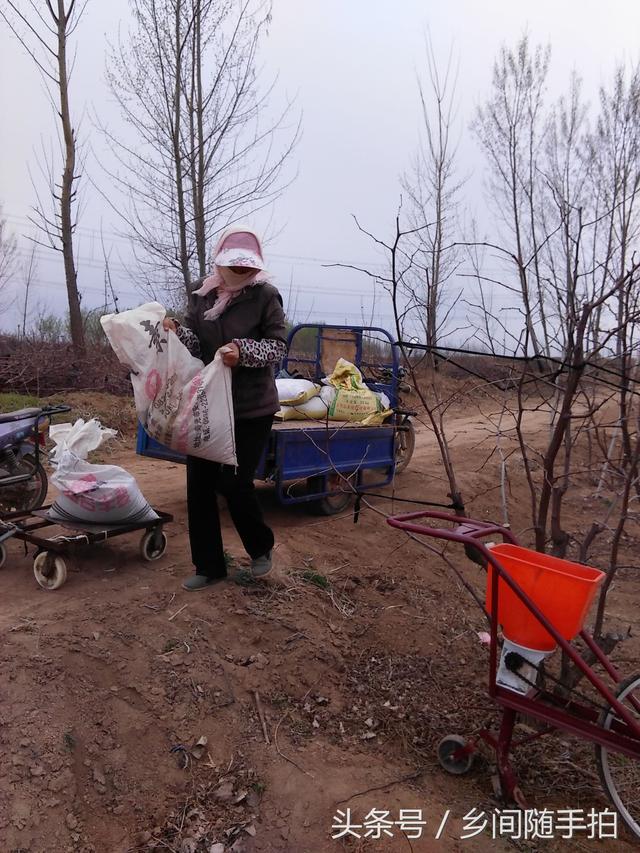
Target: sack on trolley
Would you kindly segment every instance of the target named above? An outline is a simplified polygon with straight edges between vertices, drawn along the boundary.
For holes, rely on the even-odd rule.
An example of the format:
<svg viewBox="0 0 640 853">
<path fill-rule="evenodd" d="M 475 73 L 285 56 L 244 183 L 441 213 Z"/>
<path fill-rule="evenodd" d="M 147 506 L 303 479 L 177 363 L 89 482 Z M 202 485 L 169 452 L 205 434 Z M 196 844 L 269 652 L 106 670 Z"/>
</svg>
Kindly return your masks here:
<svg viewBox="0 0 640 853">
<path fill-rule="evenodd" d="M 61 491 L 47 513 L 51 519 L 61 521 L 73 521 L 91 524 L 118 524 L 130 522 L 134 524 L 157 519 L 158 515 L 151 507 L 140 490 L 134 477 L 119 466 L 94 464 L 87 461 L 88 453 L 96 449 L 107 439 L 116 435 L 116 431 L 103 427 L 95 418 L 87 422 L 80 418 L 73 424 L 62 424 L 50 427 L 50 435 L 56 446 L 51 455 L 51 461 L 56 467 L 50 481 Z"/>
</svg>

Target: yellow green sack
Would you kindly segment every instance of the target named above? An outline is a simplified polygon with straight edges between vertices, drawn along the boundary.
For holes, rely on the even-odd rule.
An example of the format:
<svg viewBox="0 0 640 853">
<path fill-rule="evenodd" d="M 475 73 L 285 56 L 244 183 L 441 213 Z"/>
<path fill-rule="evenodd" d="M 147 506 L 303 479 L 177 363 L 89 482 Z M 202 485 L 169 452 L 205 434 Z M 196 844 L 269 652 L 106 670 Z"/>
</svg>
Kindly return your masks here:
<svg viewBox="0 0 640 853">
<path fill-rule="evenodd" d="M 390 409 L 386 409 L 386 410 L 372 414 L 367 417 L 362 421 L 362 425 L 370 426 L 374 426 L 383 424 L 385 420 L 393 414 L 393 411 Z"/>
<path fill-rule="evenodd" d="M 336 388 L 347 390 L 368 390 L 364 384 L 362 375 L 358 368 L 350 362 L 340 357 L 337 362 L 333 372 L 324 381 Z"/>
<path fill-rule="evenodd" d="M 338 388 L 329 409 L 329 419 L 334 420 L 360 422 L 369 416 L 382 412 L 382 405 L 378 397 L 371 391 L 367 389 L 350 389 Z"/>
<path fill-rule="evenodd" d="M 361 372 L 354 364 L 340 357 L 332 373 L 323 381 L 336 389 L 335 397 L 329 407 L 329 420 L 335 420 L 362 423 L 366 425 L 379 425 L 393 412 L 384 409 L 379 397 L 365 385 Z"/>
</svg>

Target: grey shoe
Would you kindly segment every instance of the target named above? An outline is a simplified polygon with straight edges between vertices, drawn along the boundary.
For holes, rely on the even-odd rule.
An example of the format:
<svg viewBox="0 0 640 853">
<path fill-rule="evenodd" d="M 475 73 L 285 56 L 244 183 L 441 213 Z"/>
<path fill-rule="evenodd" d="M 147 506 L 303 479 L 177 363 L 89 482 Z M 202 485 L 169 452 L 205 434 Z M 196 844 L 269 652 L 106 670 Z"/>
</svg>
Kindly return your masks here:
<svg viewBox="0 0 640 853">
<path fill-rule="evenodd" d="M 270 573 L 273 564 L 272 555 L 272 551 L 270 551 L 266 554 L 251 561 L 251 573 L 255 579 L 264 577 Z"/>
<path fill-rule="evenodd" d="M 194 574 L 183 582 L 182 588 L 189 591 L 197 591 L 202 590 L 226 579 L 226 576 L 211 577 L 199 574 Z"/>
</svg>

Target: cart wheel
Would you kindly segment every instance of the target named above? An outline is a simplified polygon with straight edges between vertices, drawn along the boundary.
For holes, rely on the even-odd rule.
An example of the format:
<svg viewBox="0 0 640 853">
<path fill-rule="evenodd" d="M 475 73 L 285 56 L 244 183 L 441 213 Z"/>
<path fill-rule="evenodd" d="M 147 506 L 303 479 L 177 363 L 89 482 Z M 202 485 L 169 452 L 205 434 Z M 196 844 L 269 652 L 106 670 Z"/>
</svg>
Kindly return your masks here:
<svg viewBox="0 0 640 853">
<path fill-rule="evenodd" d="M 348 478 L 348 474 L 341 475 L 331 474 L 326 477 L 326 488 L 329 493 L 315 501 L 309 503 L 310 510 L 315 513 L 328 516 L 339 514 L 347 508 L 352 500 L 353 494 L 345 485 L 343 477 Z M 325 484 L 322 476 L 308 477 L 307 488 L 308 493 L 314 494 L 325 490 Z"/>
<path fill-rule="evenodd" d="M 6 553 L 6 548 L 4 544 L 0 543 L 0 568 L 3 566 L 6 560 L 7 552 Z"/>
<path fill-rule="evenodd" d="M 640 787 L 640 761 L 596 744 L 596 758 L 602 786 L 628 828 L 636 837 L 640 838 L 640 803 L 638 799 L 638 791 Z M 618 685 L 616 698 L 640 728 L 640 674 L 637 673 Z M 610 706 L 602 712 L 598 723 L 604 730 L 623 732 L 627 726 Z"/>
<path fill-rule="evenodd" d="M 59 556 L 47 551 L 43 551 L 36 556 L 33 563 L 34 575 L 37 582 L 44 590 L 56 590 L 63 586 L 67 578 L 67 569 L 65 561 Z"/>
<path fill-rule="evenodd" d="M 448 735 L 443 738 L 438 745 L 437 750 L 437 758 L 442 767 L 448 772 L 455 775 L 461 775 L 469 771 L 472 765 L 474 756 L 472 752 L 464 753 L 458 756 L 454 756 L 456 752 L 467 746 L 467 740 L 459 735 Z"/>
<path fill-rule="evenodd" d="M 407 467 L 414 453 L 416 440 L 415 429 L 412 421 L 406 421 L 403 425 L 404 429 L 396 429 L 394 440 L 395 464 L 394 474 L 401 474 Z"/>
<path fill-rule="evenodd" d="M 166 551 L 167 545 L 167 538 L 164 532 L 160 529 L 146 531 L 141 540 L 140 549 L 142 557 L 147 561 L 154 561 L 163 556 Z"/>
</svg>

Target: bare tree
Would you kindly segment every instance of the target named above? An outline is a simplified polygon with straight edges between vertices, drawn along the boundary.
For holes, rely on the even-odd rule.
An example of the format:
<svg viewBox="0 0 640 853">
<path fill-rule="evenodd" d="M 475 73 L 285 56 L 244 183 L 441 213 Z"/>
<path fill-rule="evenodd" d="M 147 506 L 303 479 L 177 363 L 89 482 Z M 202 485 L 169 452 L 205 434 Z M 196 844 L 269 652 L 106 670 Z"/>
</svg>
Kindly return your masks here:
<svg viewBox="0 0 640 853">
<path fill-rule="evenodd" d="M 0 206 L 0 296 L 2 299 L 0 306 L 4 311 L 10 301 L 2 296 L 7 293 L 7 289 L 15 269 L 16 262 L 17 244 L 15 236 L 9 233 L 6 220 L 2 215 L 2 210 Z"/>
<path fill-rule="evenodd" d="M 594 520 L 583 540 L 580 557 L 587 555 L 597 536 L 609 531 L 607 574 L 599 599 L 594 634 L 598 638 L 602 633 L 608 593 L 620 567 L 620 559 L 630 521 L 638 518 L 637 504 L 640 499 L 640 398 L 636 387 L 638 376 L 637 354 L 640 348 L 640 287 L 626 287 L 618 299 L 617 312 L 622 322 L 616 333 L 616 351 L 623 353 L 614 360 L 619 370 L 616 380 L 619 384 L 613 396 L 618 411 L 613 428 L 613 435 L 622 439 L 615 443 L 610 442 L 612 431 L 608 419 L 593 420 L 592 426 L 601 455 L 605 462 L 609 480 L 606 496 L 609 505 L 604 517 Z"/>
<path fill-rule="evenodd" d="M 518 146 L 532 138 L 534 110 L 523 107 L 516 122 L 518 98 L 546 75 L 546 66 L 521 43 L 516 52 L 503 51 L 497 66 L 506 72 L 479 120 L 496 198 L 515 200 L 509 209 L 507 244 L 491 248 L 513 262 L 518 274 L 518 286 L 495 279 L 491 284 L 520 299 L 520 326 L 512 322 L 507 330 L 515 353 L 544 352 L 544 360 L 514 362 L 515 398 L 508 385 L 501 399 L 500 437 L 515 442 L 507 457 L 501 456 L 501 478 L 511 456 L 517 461 L 514 470 L 523 474 L 529 491 L 530 523 L 535 549 L 565 558 L 573 552 L 581 562 L 593 561 L 607 571 L 596 613 L 594 636 L 606 653 L 622 638 L 619 634 L 604 634 L 607 595 L 625 556 L 625 538 L 632 522 L 638 520 L 640 396 L 637 389 L 640 317 L 640 263 L 637 252 L 640 229 L 637 195 L 640 184 L 640 79 L 637 70 L 617 69 L 612 84 L 602 87 L 598 112 L 591 128 L 589 111 L 582 99 L 579 79 L 574 74 L 567 94 L 547 114 L 540 108 L 535 114 L 538 128 L 545 128 L 534 147 Z M 597 479 L 600 473 L 592 523 L 585 524 L 583 511 L 572 524 L 566 510 L 584 506 L 585 492 Z M 560 676 L 564 685 L 575 683 L 577 677 L 565 659 Z M 478 311 L 485 314 L 483 330 L 490 328 L 486 314 L 495 322 L 490 303 L 483 299 Z M 549 431 L 532 433 L 532 426 L 549 414 Z M 525 162 L 529 169 L 516 169 L 515 164 Z"/>
<path fill-rule="evenodd" d="M 635 75 L 616 74 L 613 85 L 604 88 L 593 131 L 577 75 L 572 78 L 567 94 L 548 111 L 542 102 L 549 55 L 540 49 L 532 54 L 525 38 L 512 53 L 504 48 L 497 63 L 492 95 L 475 122 L 490 166 L 493 197 L 500 207 L 493 242 L 478 240 L 466 245 L 480 296 L 476 303 L 468 302 L 478 320 L 471 332 L 486 347 L 467 371 L 482 381 L 482 396 L 496 404 L 485 416 L 487 436 L 477 446 L 489 445 L 480 469 L 497 459 L 503 517 L 521 528 L 521 534 L 538 551 L 598 564 L 608 575 L 600 593 L 593 632 L 598 645 L 608 654 L 622 638 L 619 633 L 605 633 L 607 595 L 625 560 L 635 567 L 630 534 L 640 519 L 640 391 L 638 387 L 640 346 L 640 257 L 636 194 L 640 183 L 640 89 Z M 422 284 L 413 272 L 420 263 L 421 232 L 429 229 L 426 215 L 403 227 L 399 213 L 390 240 L 369 236 L 388 255 L 390 271 L 383 277 L 361 268 L 371 278 L 381 278 L 393 302 L 397 338 L 402 344 L 422 322 L 424 300 L 411 291 Z M 427 423 L 438 444 L 453 504 L 461 515 L 475 501 L 464 481 L 465 502 L 455 464 L 455 444 L 447 417 L 446 372 L 422 371 L 414 355 L 406 359 Z M 507 375 L 495 380 L 481 376 L 488 352 L 508 358 Z M 490 278 L 483 274 L 484 248 L 502 259 L 507 273 Z M 501 287 L 509 296 L 509 320 L 493 308 L 492 299 Z M 560 671 L 560 685 L 566 689 L 581 678 L 564 659 Z M 528 489 L 527 503 L 512 495 L 510 478 Z M 602 494 L 591 496 L 595 475 L 601 471 Z M 459 368 L 459 354 L 443 355 Z M 585 522 L 587 506 L 593 506 L 593 522 Z M 495 346 L 496 329 L 504 337 L 501 346 Z"/>
<path fill-rule="evenodd" d="M 36 244 L 32 243 L 29 255 L 22 268 L 22 279 L 24 287 L 24 294 L 22 304 L 22 324 L 19 330 L 20 334 L 25 337 L 27 333 L 27 323 L 29 316 L 29 305 L 31 293 L 31 288 L 37 273 L 37 261 L 35 256 Z"/>
<path fill-rule="evenodd" d="M 598 201 L 594 217 L 600 219 L 596 245 L 597 258 L 600 262 L 593 265 L 594 287 L 606 288 L 611 280 L 621 274 L 628 264 L 630 253 L 640 233 L 640 206 L 638 196 L 640 188 L 640 67 L 627 68 L 621 65 L 616 69 L 611 87 L 602 86 L 600 92 L 600 108 L 595 128 L 587 137 L 585 145 L 585 159 L 588 164 L 592 195 Z M 624 294 L 619 294 L 616 321 L 620 330 L 624 328 Z M 620 338 L 615 352 L 620 359 L 623 353 L 622 342 Z M 607 319 L 598 317 L 602 325 L 606 325 Z"/>
<path fill-rule="evenodd" d="M 0 8 L 0 15 L 33 61 L 43 76 L 55 113 L 58 117 L 63 168 L 61 180 L 55 180 L 51 171 L 49 175 L 53 210 L 50 214 L 41 203 L 37 203 L 35 223 L 46 237 L 48 244 L 63 255 L 72 341 L 75 351 L 82 353 L 85 347 L 73 243 L 73 238 L 76 225 L 74 205 L 77 199 L 77 175 L 78 143 L 71 116 L 69 89 L 73 62 L 69 63 L 68 53 L 69 41 L 79 23 L 88 1 L 78 3 L 74 0 L 46 0 L 44 5 L 33 0 L 5 0 L 4 6 Z"/>
<path fill-rule="evenodd" d="M 427 425 L 436 440 L 448 484 L 452 507 L 457 514 L 464 515 L 465 509 L 462 492 L 455 468 L 447 427 L 447 412 L 451 399 L 443 395 L 440 382 L 435 371 L 429 371 L 426 377 L 419 370 L 420 364 L 410 357 L 411 345 L 407 341 L 412 337 L 411 330 L 416 323 L 415 313 L 420 300 L 412 298 L 408 278 L 414 270 L 415 246 L 416 236 L 420 231 L 429 227 L 427 223 L 413 227 L 402 226 L 400 209 L 395 218 L 395 231 L 388 241 L 378 238 L 363 228 L 356 218 L 357 228 L 373 241 L 379 249 L 383 250 L 388 260 L 388 273 L 380 276 L 365 268 L 344 264 L 334 265 L 357 270 L 375 281 L 381 281 L 390 295 L 394 318 L 395 332 L 405 365 L 411 378 L 411 385 L 424 409 Z M 416 325 L 421 322 L 421 312 Z M 425 346 L 418 343 L 419 348 Z"/>
<path fill-rule="evenodd" d="M 128 200 L 122 215 L 151 291 L 177 287 L 183 295 L 192 280 L 206 275 L 209 244 L 222 227 L 273 202 L 283 189 L 283 166 L 298 137 L 299 127 L 285 127 L 291 109 L 287 105 L 275 121 L 263 123 L 263 115 L 276 81 L 261 86 L 257 55 L 259 44 L 271 18 L 271 3 L 263 0 L 246 0 L 218 3 L 213 0 L 132 0 L 134 23 L 132 31 L 110 50 L 107 79 L 125 123 L 136 135 L 131 145 L 122 142 L 122 137 L 103 127 L 117 162 L 109 173 Z"/>
<path fill-rule="evenodd" d="M 408 295 L 417 301 L 422 316 L 426 345 L 436 347 L 441 334 L 445 330 L 457 298 L 448 299 L 447 286 L 459 267 L 460 261 L 456 250 L 450 246 L 454 243 L 460 191 L 463 184 L 456 174 L 456 142 L 452 138 L 456 89 L 455 73 L 450 55 L 443 73 L 439 70 L 430 39 L 426 46 L 427 82 L 418 75 L 418 86 L 421 108 L 422 140 L 411 169 L 404 176 L 402 184 L 411 206 L 409 216 L 410 225 L 415 231 L 414 241 L 417 249 L 414 267 L 408 274 Z M 427 359 L 435 365 L 431 352 Z"/>
<path fill-rule="evenodd" d="M 526 34 L 512 51 L 503 46 L 494 65 L 491 93 L 485 104 L 478 109 L 473 127 L 489 163 L 490 191 L 498 219 L 513 241 L 510 257 L 515 269 L 527 330 L 527 341 L 535 353 L 550 352 L 547 336 L 543 277 L 539 267 L 539 254 L 542 241 L 538 233 L 537 213 L 540 193 L 539 168 L 541 141 L 545 131 L 545 121 L 543 113 L 545 86 L 551 50 L 538 47 L 532 52 Z"/>
</svg>

